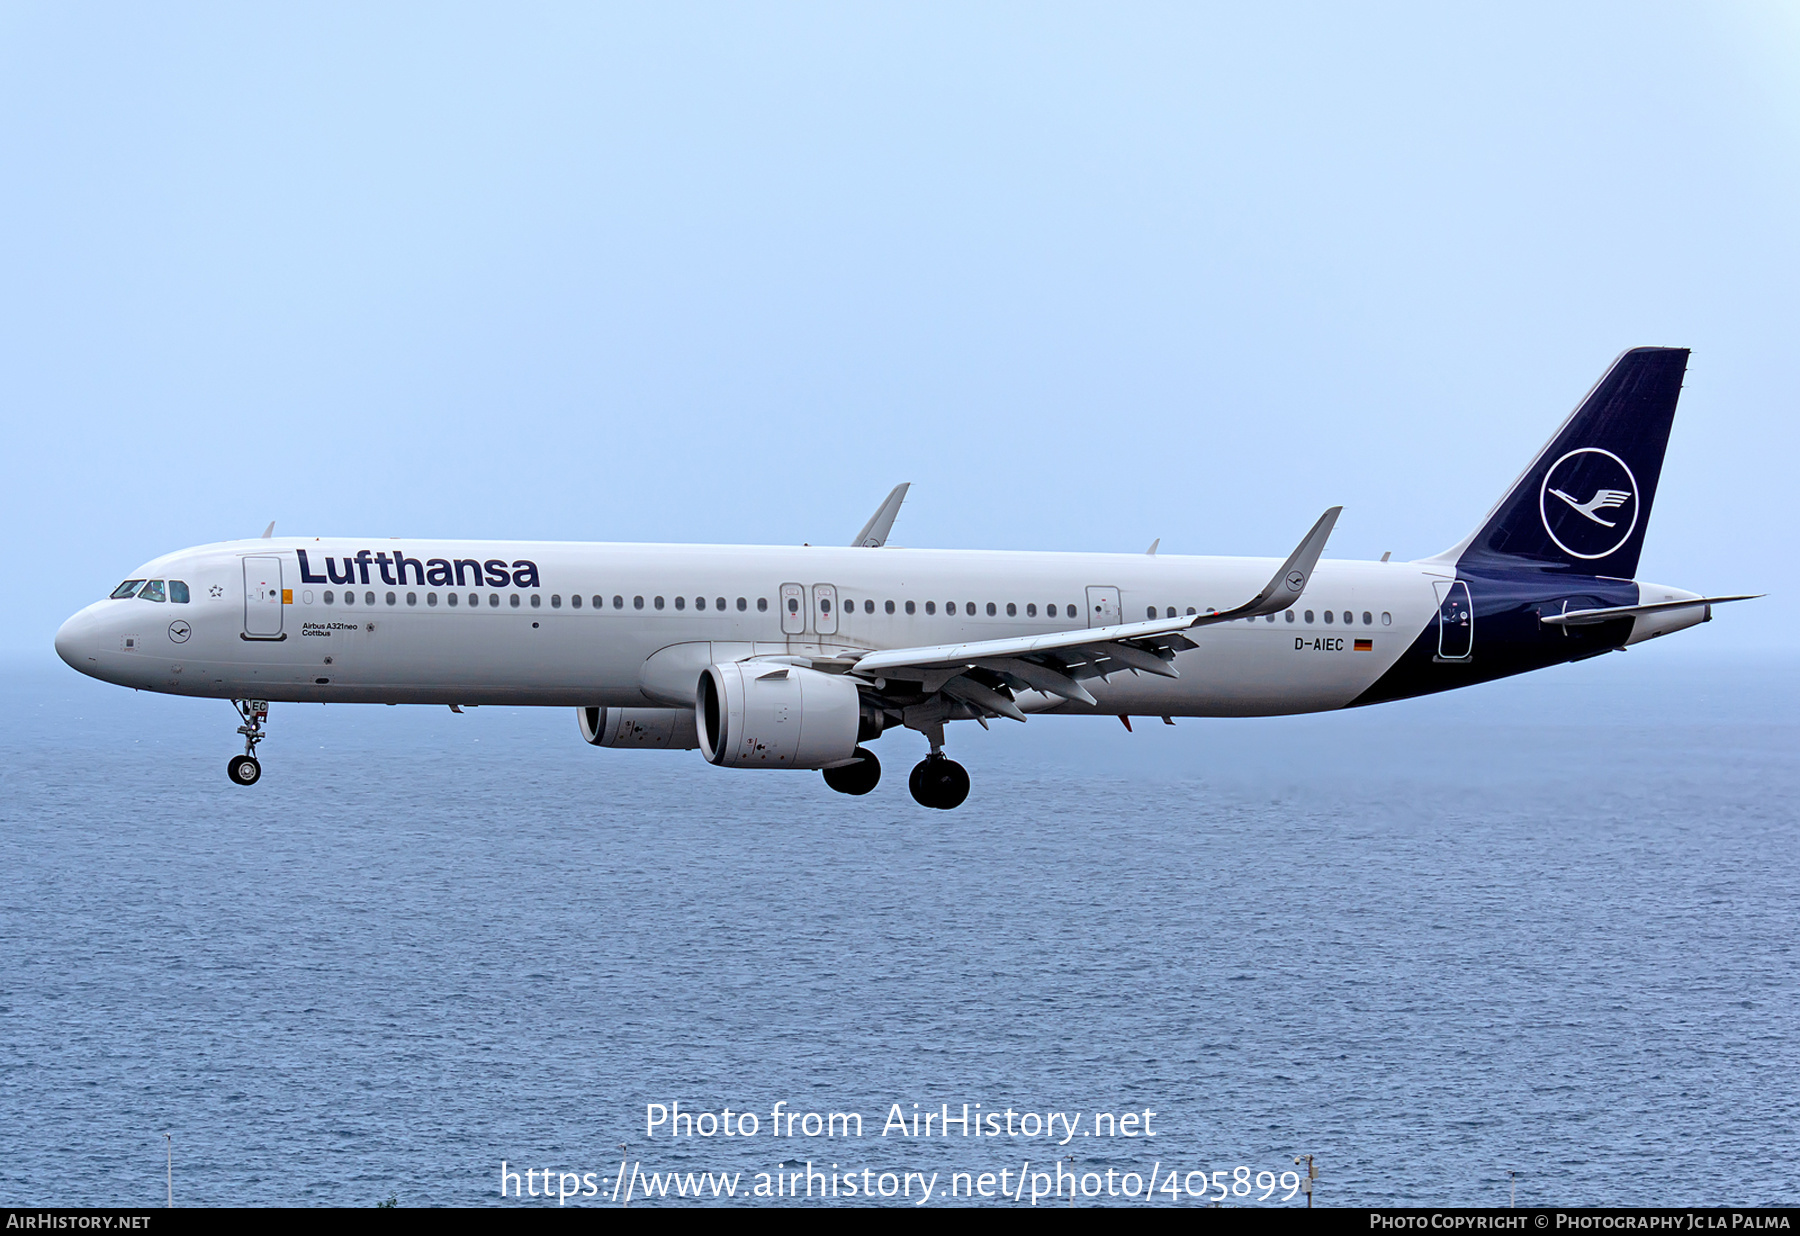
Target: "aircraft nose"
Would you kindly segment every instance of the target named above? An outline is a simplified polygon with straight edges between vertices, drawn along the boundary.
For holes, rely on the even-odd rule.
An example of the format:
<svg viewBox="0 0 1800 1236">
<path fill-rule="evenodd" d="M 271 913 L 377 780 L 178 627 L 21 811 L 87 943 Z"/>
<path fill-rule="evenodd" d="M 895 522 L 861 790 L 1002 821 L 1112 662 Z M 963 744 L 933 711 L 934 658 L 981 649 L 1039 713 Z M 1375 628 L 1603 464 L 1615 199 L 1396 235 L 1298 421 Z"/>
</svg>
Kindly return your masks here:
<svg viewBox="0 0 1800 1236">
<path fill-rule="evenodd" d="M 96 606 L 90 606 L 74 615 L 62 624 L 55 637 L 54 646 L 59 656 L 73 668 L 85 673 L 93 673 L 101 635 L 101 620 Z"/>
</svg>

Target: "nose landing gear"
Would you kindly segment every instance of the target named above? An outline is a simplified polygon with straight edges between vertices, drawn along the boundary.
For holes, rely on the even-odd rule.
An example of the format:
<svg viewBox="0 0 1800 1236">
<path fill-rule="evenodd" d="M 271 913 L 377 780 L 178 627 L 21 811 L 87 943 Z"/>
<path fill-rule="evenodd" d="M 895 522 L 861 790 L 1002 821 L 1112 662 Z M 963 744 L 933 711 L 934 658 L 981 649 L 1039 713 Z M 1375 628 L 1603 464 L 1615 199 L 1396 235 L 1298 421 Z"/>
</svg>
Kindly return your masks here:
<svg viewBox="0 0 1800 1236">
<path fill-rule="evenodd" d="M 256 748 L 265 736 L 262 726 L 268 715 L 268 702 L 259 700 L 231 700 L 244 722 L 236 731 L 245 738 L 245 754 L 231 758 L 228 762 L 228 775 L 234 784 L 246 786 L 253 785 L 260 779 L 261 769 L 255 754 Z"/>
</svg>

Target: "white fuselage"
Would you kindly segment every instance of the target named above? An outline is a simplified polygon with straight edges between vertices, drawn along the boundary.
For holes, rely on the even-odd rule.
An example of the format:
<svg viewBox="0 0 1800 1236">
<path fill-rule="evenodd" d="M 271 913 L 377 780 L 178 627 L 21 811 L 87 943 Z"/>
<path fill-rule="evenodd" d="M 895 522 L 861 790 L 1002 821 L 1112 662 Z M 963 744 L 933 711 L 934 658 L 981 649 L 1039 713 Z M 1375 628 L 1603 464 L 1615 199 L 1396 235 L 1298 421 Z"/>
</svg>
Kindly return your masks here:
<svg viewBox="0 0 1800 1236">
<path fill-rule="evenodd" d="M 133 597 L 98 602 L 74 616 L 58 635 L 58 651 L 78 670 L 119 685 L 174 694 L 279 701 L 693 707 L 695 682 L 707 664 L 760 655 L 820 656 L 1037 634 L 1231 608 L 1255 593 L 1278 564 L 1276 559 L 904 549 L 286 538 L 221 543 L 171 554 L 138 568 L 138 577 L 183 581 L 191 598 L 186 604 Z M 1019 699 L 1023 711 L 1192 716 L 1263 715 L 1341 708 L 1366 691 L 1439 616 L 1439 586 L 1456 574 L 1449 564 L 1321 561 L 1297 606 L 1285 614 L 1197 628 L 1175 662 L 1178 678 L 1124 672 L 1090 683 L 1096 707 L 1032 694 Z"/>
</svg>

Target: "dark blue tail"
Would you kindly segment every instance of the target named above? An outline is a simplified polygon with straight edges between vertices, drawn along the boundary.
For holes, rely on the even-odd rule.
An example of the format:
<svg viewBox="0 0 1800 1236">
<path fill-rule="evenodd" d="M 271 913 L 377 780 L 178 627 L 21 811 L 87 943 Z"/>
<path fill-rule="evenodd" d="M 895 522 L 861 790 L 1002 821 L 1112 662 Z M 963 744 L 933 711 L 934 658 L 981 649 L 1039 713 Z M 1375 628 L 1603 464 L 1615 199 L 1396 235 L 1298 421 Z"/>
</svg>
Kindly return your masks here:
<svg viewBox="0 0 1800 1236">
<path fill-rule="evenodd" d="M 1470 568 L 1506 569 L 1528 564 L 1536 568 L 1629 579 L 1635 575 L 1689 354 L 1687 348 L 1634 348 L 1618 358 L 1469 541 L 1448 555 Z"/>
</svg>

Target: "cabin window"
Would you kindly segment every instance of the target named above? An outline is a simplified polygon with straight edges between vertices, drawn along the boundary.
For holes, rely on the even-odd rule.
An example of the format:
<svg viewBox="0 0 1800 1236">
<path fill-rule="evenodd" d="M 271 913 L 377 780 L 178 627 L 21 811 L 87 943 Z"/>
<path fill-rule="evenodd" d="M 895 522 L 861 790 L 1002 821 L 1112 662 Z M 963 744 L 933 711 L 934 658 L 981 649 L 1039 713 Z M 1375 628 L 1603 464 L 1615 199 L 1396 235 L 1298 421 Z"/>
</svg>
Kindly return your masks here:
<svg viewBox="0 0 1800 1236">
<path fill-rule="evenodd" d="M 864 602 L 864 610 L 865 614 L 873 614 L 875 610 L 875 605 L 873 599 L 866 599 Z M 888 607 L 891 609 L 891 602 Z"/>
<path fill-rule="evenodd" d="M 659 595 L 653 598 L 653 604 L 655 609 L 659 611 L 665 609 L 665 601 L 663 597 Z"/>
<path fill-rule="evenodd" d="M 766 612 L 768 605 L 767 598 L 758 597 L 756 605 L 758 612 Z"/>
<path fill-rule="evenodd" d="M 736 607 L 739 612 L 744 612 L 747 608 L 747 600 L 743 597 L 736 598 Z"/>
<path fill-rule="evenodd" d="M 468 603 L 470 607 L 477 607 L 479 604 L 479 594 L 472 593 L 468 595 Z"/>
<path fill-rule="evenodd" d="M 927 601 L 925 604 L 925 610 L 927 615 L 935 615 L 936 611 L 936 603 L 933 601 Z"/>
<path fill-rule="evenodd" d="M 1027 617 L 1037 617 L 1037 605 L 1034 603 L 1029 603 L 1026 607 L 1026 613 Z"/>
<path fill-rule="evenodd" d="M 562 599 L 560 594 L 552 594 L 551 601 L 551 606 L 553 609 L 562 607 Z M 574 598 L 578 607 L 579 598 Z M 534 601 L 537 599 L 534 595 Z"/>
<path fill-rule="evenodd" d="M 792 597 L 787 598 L 787 609 L 789 614 L 797 614 L 799 609 L 799 602 L 798 598 Z"/>
<path fill-rule="evenodd" d="M 1385 626 L 1391 625 L 1392 620 L 1390 612 L 1384 612 L 1381 615 L 1381 623 Z"/>
<path fill-rule="evenodd" d="M 436 607 L 438 603 L 438 598 L 436 593 L 428 593 L 426 596 L 426 603 L 428 607 Z"/>
<path fill-rule="evenodd" d="M 1324 611 L 1323 616 L 1325 624 L 1332 624 L 1334 621 L 1334 615 L 1333 611 Z"/>
<path fill-rule="evenodd" d="M 1292 624 L 1296 619 L 1294 611 L 1290 607 L 1285 613 L 1285 621 Z"/>
<path fill-rule="evenodd" d="M 1315 619 L 1314 612 L 1310 610 L 1304 611 L 1304 621 L 1308 624 L 1314 623 Z"/>
<path fill-rule="evenodd" d="M 1362 614 L 1362 623 L 1365 625 L 1373 625 L 1373 617 L 1370 611 L 1364 611 Z"/>
<path fill-rule="evenodd" d="M 459 594 L 454 593 L 446 594 L 446 604 L 451 607 L 456 607 L 459 602 Z"/>
<path fill-rule="evenodd" d="M 533 592 L 530 596 L 530 605 L 534 608 L 540 608 L 542 604 L 542 598 L 541 594 Z"/>
<path fill-rule="evenodd" d="M 642 610 L 645 605 L 645 600 L 643 596 L 638 595 L 633 597 L 633 608 L 637 610 Z"/>
<path fill-rule="evenodd" d="M 957 603 L 953 601 L 945 602 L 945 611 L 947 615 L 953 616 L 957 614 Z"/>
<path fill-rule="evenodd" d="M 685 597 L 677 596 L 674 601 L 675 609 L 679 611 L 686 609 L 686 601 Z M 658 608 L 661 607 L 661 599 L 658 597 Z"/>
<path fill-rule="evenodd" d="M 333 603 L 334 599 L 334 593 L 327 589 L 323 594 L 323 602 L 328 605 Z"/>
<path fill-rule="evenodd" d="M 623 597 L 619 595 L 615 595 L 612 601 L 613 609 L 618 610 L 623 608 L 624 601 Z M 596 597 L 594 601 L 596 609 L 600 607 L 600 598 Z M 636 608 L 642 608 L 642 602 L 639 597 L 636 602 Z"/>
<path fill-rule="evenodd" d="M 707 609 L 707 599 L 703 596 L 697 596 L 694 603 L 696 610 L 703 611 Z"/>
<path fill-rule="evenodd" d="M 397 603 L 397 598 L 395 593 L 391 591 L 385 594 L 385 600 L 387 605 L 392 606 Z"/>
<path fill-rule="evenodd" d="M 139 588 L 145 581 L 141 579 L 123 581 L 110 595 L 110 599 L 123 599 L 133 596 Z"/>
<path fill-rule="evenodd" d="M 911 600 L 907 600 L 904 604 L 905 613 L 913 616 L 916 612 L 916 607 L 915 602 Z"/>
<path fill-rule="evenodd" d="M 410 607 L 418 605 L 418 598 L 417 594 L 413 592 L 408 592 L 406 599 L 406 604 Z"/>
<path fill-rule="evenodd" d="M 829 614 L 831 612 L 832 604 L 830 599 L 822 596 L 819 601 L 819 605 L 821 613 Z"/>
<path fill-rule="evenodd" d="M 138 595 L 138 599 L 159 603 L 165 602 L 164 580 L 148 580 Z"/>
<path fill-rule="evenodd" d="M 500 594 L 490 594 L 489 601 L 490 608 L 497 608 L 500 604 Z"/>
<path fill-rule="evenodd" d="M 1008 617 L 1017 617 L 1017 608 L 1016 604 L 1008 602 L 1006 606 L 1006 613 Z"/>
<path fill-rule="evenodd" d="M 185 604 L 190 603 L 190 595 L 189 588 L 186 582 L 178 580 L 168 580 L 169 600 L 174 603 Z"/>
<path fill-rule="evenodd" d="M 1156 616 L 1156 610 L 1154 606 L 1148 606 L 1146 610 L 1146 615 L 1147 619 L 1154 619 Z"/>
<path fill-rule="evenodd" d="M 894 601 L 890 599 L 884 602 L 885 613 L 889 615 L 893 615 L 896 609 Z"/>
<path fill-rule="evenodd" d="M 1354 617 L 1352 611 L 1344 611 L 1342 614 L 1342 620 L 1344 624 L 1349 625 L 1354 622 Z"/>
<path fill-rule="evenodd" d="M 1172 618 L 1177 617 L 1177 612 L 1176 607 L 1171 606 L 1167 608 L 1165 617 Z"/>
<path fill-rule="evenodd" d="M 1276 621 L 1275 614 L 1268 614 L 1264 616 L 1266 622 L 1272 624 Z"/>
<path fill-rule="evenodd" d="M 987 616 L 993 617 L 997 615 L 997 609 L 996 604 L 992 602 L 988 602 L 985 607 Z"/>
</svg>

